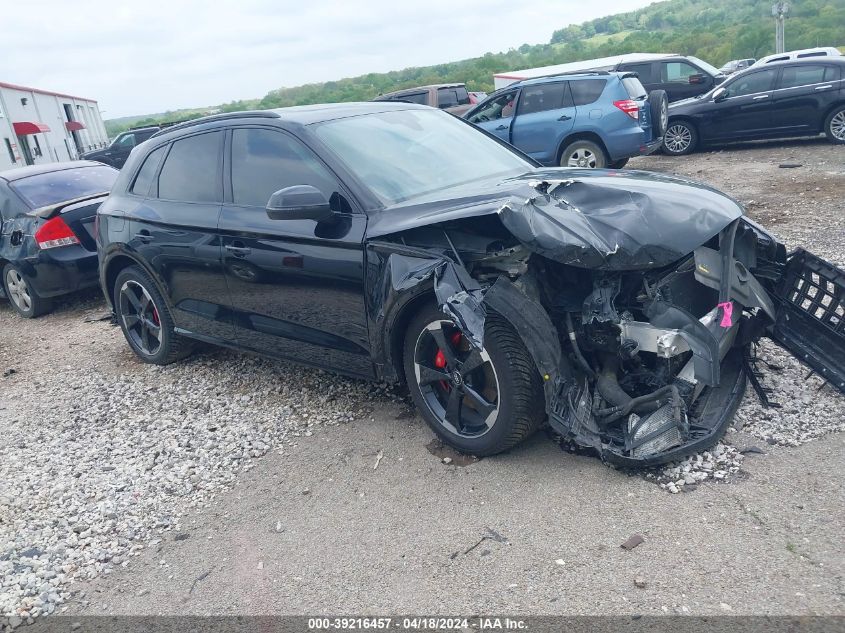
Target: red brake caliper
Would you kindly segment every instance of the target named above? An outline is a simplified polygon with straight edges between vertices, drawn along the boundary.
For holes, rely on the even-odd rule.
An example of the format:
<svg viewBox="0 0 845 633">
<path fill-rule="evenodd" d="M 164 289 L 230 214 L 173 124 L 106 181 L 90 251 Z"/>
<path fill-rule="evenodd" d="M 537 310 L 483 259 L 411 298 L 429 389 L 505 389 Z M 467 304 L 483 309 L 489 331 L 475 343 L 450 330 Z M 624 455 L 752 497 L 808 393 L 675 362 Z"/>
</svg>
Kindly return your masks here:
<svg viewBox="0 0 845 633">
<path fill-rule="evenodd" d="M 446 367 L 446 357 L 442 350 L 438 348 L 434 360 L 435 368 L 442 369 Z M 452 336 L 450 340 L 453 346 L 457 347 L 461 340 L 461 332 L 455 332 Z M 448 381 L 442 380 L 440 383 L 443 389 L 448 391 L 452 388 Z"/>
</svg>

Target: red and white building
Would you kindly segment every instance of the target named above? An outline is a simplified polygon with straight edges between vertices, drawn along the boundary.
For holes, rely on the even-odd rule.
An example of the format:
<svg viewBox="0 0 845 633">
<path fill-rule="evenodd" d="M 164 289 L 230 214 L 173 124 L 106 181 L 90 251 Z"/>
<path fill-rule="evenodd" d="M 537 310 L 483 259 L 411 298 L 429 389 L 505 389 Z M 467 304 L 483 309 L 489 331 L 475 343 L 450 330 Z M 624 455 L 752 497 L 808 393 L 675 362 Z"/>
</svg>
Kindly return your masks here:
<svg viewBox="0 0 845 633">
<path fill-rule="evenodd" d="M 20 166 L 74 160 L 83 152 L 103 147 L 109 143 L 97 102 L 91 99 L 0 82 L 0 171 Z"/>
</svg>

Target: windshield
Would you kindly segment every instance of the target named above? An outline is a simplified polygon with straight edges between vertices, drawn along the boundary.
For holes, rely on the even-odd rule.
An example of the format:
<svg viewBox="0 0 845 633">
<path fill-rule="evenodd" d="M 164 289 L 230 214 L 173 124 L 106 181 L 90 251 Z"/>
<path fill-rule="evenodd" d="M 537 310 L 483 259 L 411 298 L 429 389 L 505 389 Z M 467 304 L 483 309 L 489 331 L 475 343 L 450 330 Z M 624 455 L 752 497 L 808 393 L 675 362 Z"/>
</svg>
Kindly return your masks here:
<svg viewBox="0 0 845 633">
<path fill-rule="evenodd" d="M 421 110 L 400 110 L 328 121 L 317 125 L 315 134 L 384 205 L 394 204 L 433 192 L 481 179 L 514 176 L 533 168 L 527 161 L 471 126 L 444 112 Z"/>
<path fill-rule="evenodd" d="M 710 64 L 696 57 L 690 56 L 689 59 L 691 60 L 702 69 L 706 71 L 712 75 L 720 74 L 721 71 Z"/>
<path fill-rule="evenodd" d="M 81 167 L 39 174 L 18 179 L 10 183 L 10 187 L 14 190 L 34 209 L 59 203 L 95 194 L 109 192 L 119 172 L 108 166 Z"/>
</svg>

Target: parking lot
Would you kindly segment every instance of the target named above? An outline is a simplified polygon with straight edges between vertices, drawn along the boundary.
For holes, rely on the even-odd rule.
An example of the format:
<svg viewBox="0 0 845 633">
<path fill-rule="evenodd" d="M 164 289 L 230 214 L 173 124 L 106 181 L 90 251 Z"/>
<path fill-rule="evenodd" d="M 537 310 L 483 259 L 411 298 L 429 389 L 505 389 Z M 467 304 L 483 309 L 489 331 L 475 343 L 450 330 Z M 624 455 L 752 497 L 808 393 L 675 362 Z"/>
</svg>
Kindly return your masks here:
<svg viewBox="0 0 845 633">
<path fill-rule="evenodd" d="M 185 362 L 167 367 L 141 365 L 105 314 L 105 305 L 96 292 L 65 300 L 53 314 L 26 322 L 0 304 L 0 431 L 6 439 L 0 453 L 0 613 L 19 606 L 25 615 L 58 611 L 98 614 L 425 612 L 829 614 L 842 612 L 845 584 L 843 495 L 845 399 L 771 344 L 764 346 L 765 379 L 781 409 L 763 409 L 750 390 L 725 444 L 687 467 L 634 474 L 615 471 L 592 457 L 569 453 L 543 432 L 511 453 L 477 462 L 432 446 L 433 436 L 400 393 L 382 387 L 220 349 L 204 349 Z M 802 246 L 843 267 L 845 159 L 842 148 L 820 141 L 803 141 L 751 144 L 677 158 L 658 156 L 633 159 L 627 167 L 678 174 L 709 183 L 747 205 L 748 213 L 792 247 Z M 630 551 L 619 546 L 634 533 L 645 541 Z M 38 599 L 21 600 L 22 591 L 38 586 Z"/>
</svg>

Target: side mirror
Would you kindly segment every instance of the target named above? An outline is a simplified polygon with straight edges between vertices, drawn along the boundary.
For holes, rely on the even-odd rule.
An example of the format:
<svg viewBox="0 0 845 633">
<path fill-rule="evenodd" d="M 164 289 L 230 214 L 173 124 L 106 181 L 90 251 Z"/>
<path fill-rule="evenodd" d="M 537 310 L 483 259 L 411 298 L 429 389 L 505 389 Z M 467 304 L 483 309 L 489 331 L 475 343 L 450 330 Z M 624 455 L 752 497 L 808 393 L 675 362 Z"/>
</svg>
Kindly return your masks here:
<svg viewBox="0 0 845 633">
<path fill-rule="evenodd" d="M 718 88 L 713 94 L 713 101 L 718 102 L 722 101 L 727 98 L 727 90 L 724 88 Z"/>
<path fill-rule="evenodd" d="M 326 219 L 332 215 L 330 204 L 322 192 L 310 185 L 295 185 L 277 191 L 271 195 L 266 207 L 266 212 L 269 218 L 280 220 L 309 219 L 318 221 Z"/>
</svg>

